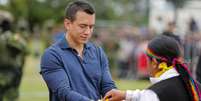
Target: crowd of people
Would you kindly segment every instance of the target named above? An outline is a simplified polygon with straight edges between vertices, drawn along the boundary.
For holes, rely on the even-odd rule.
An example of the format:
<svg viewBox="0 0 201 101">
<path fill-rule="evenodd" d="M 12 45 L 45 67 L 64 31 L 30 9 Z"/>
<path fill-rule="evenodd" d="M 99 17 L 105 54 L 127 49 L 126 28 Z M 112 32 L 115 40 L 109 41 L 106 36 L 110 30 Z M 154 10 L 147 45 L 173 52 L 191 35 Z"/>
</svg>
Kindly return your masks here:
<svg viewBox="0 0 201 101">
<path fill-rule="evenodd" d="M 137 28 L 130 27 L 126 27 L 122 26 L 121 28 L 117 28 L 114 30 L 108 29 L 110 28 L 106 29 L 99 28 L 96 33 L 100 34 L 95 37 L 94 37 L 95 42 L 103 46 L 106 51 L 106 53 L 108 56 L 111 63 L 110 64 L 110 68 L 112 69 L 114 68 L 118 70 L 112 70 L 112 72 L 115 72 L 115 75 L 120 78 L 132 79 L 143 78 L 148 76 L 147 73 L 148 61 L 146 55 L 145 56 L 144 52 L 146 49 L 148 42 L 153 38 L 161 34 L 169 36 L 175 37 L 183 47 L 183 54 L 185 61 L 189 66 L 189 68 L 193 74 L 193 77 L 196 78 L 196 74 L 197 70 L 200 66 L 198 66 L 198 60 L 201 53 L 201 32 L 197 31 L 193 33 L 189 31 L 184 35 L 180 35 L 177 31 L 177 30 L 176 26 L 174 22 L 170 22 L 166 24 L 166 29 L 164 29 L 162 33 L 156 33 L 155 29 L 135 27 Z"/>
</svg>

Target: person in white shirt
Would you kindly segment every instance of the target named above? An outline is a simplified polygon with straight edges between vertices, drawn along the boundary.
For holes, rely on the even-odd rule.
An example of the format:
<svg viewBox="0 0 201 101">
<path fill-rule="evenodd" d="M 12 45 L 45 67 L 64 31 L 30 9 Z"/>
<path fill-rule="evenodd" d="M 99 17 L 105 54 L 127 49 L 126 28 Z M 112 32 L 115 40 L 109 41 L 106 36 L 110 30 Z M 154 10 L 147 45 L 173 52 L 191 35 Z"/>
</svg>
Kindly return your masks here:
<svg viewBox="0 0 201 101">
<path fill-rule="evenodd" d="M 178 42 L 174 38 L 163 35 L 159 35 L 151 40 L 148 45 L 146 52 L 147 56 L 149 57 L 150 63 L 149 72 L 150 70 L 150 80 L 152 84 L 153 85 L 147 88 L 148 89 L 140 90 L 130 90 L 124 91 L 116 90 L 112 90 L 106 94 L 104 98 L 105 100 L 114 101 L 123 101 L 121 100 L 130 101 L 201 101 L 201 98 L 200 91 L 197 84 L 191 76 L 191 75 L 186 65 L 182 61 L 182 55 L 181 48 Z"/>
</svg>

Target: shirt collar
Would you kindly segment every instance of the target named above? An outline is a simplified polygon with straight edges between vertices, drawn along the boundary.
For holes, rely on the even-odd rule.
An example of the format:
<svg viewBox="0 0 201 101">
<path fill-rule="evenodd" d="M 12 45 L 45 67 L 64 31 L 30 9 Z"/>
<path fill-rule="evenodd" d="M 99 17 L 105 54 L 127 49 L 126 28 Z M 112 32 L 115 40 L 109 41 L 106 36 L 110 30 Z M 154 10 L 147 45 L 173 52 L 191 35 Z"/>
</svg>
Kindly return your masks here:
<svg viewBox="0 0 201 101">
<path fill-rule="evenodd" d="M 65 37 L 65 34 L 59 42 L 60 47 L 63 49 L 71 49 L 71 47 L 70 47 L 68 42 Z M 86 42 L 88 43 L 84 44 L 84 48 L 87 49 L 93 46 L 89 43 L 91 42 Z"/>
<path fill-rule="evenodd" d="M 176 68 L 173 68 L 169 70 L 164 73 L 159 77 L 158 78 L 152 77 L 150 77 L 150 82 L 153 84 L 160 82 L 160 81 L 174 77 L 179 76 L 179 73 L 174 69 Z"/>
</svg>

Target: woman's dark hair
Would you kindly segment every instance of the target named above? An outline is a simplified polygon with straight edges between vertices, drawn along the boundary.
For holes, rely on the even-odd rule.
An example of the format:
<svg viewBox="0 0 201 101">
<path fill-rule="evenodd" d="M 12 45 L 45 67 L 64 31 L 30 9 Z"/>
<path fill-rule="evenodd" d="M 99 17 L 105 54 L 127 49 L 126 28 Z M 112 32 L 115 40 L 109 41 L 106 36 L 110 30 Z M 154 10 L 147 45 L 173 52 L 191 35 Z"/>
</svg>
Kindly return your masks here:
<svg viewBox="0 0 201 101">
<path fill-rule="evenodd" d="M 79 11 L 82 11 L 86 13 L 91 15 L 95 13 L 94 7 L 89 3 L 85 1 L 76 1 L 69 3 L 70 4 L 66 7 L 65 12 L 65 18 L 70 19 L 68 20 L 73 21 L 77 18 L 74 17 L 76 17 L 76 13 Z"/>
<path fill-rule="evenodd" d="M 150 43 L 149 41 L 148 48 L 151 50 L 156 54 L 159 56 L 164 58 L 167 59 L 168 64 L 172 62 L 174 58 L 177 58 L 182 55 L 181 54 L 179 43 L 173 38 L 163 35 L 160 35 L 156 37 L 152 40 L 151 41 Z"/>
<path fill-rule="evenodd" d="M 195 81 L 193 79 L 185 64 L 179 61 L 178 59 L 181 55 L 180 43 L 179 45 L 178 41 L 171 37 L 163 35 L 159 35 L 150 41 L 147 48 L 152 51 L 155 57 L 157 57 L 157 61 L 160 63 L 161 62 L 166 62 L 169 66 L 171 65 L 175 66 L 174 67 L 180 75 L 184 83 L 187 90 L 190 91 L 189 94 L 192 101 L 198 101 L 194 99 L 196 99 L 201 100 L 200 97 L 200 93 L 197 86 Z M 194 94 L 195 92 L 196 94 L 196 95 Z M 152 56 L 151 58 L 153 58 Z"/>
</svg>

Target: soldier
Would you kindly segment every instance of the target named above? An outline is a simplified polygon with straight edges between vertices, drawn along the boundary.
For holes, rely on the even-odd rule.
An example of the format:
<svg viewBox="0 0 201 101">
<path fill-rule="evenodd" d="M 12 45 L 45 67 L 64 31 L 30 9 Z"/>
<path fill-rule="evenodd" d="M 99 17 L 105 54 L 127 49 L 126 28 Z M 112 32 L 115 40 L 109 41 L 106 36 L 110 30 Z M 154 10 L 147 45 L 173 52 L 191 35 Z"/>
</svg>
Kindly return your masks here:
<svg viewBox="0 0 201 101">
<path fill-rule="evenodd" d="M 22 69 L 24 62 L 26 52 L 25 51 L 25 42 L 19 34 L 16 34 L 12 33 L 11 28 L 12 18 L 10 15 L 10 13 L 4 11 L 0 11 L 0 57 L 1 55 L 0 62 L 0 101 L 16 101 L 18 97 L 19 93 L 18 89 L 19 87 L 22 75 Z"/>
</svg>

